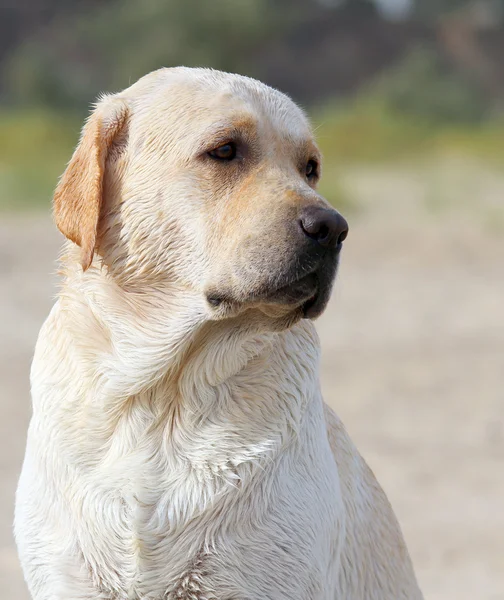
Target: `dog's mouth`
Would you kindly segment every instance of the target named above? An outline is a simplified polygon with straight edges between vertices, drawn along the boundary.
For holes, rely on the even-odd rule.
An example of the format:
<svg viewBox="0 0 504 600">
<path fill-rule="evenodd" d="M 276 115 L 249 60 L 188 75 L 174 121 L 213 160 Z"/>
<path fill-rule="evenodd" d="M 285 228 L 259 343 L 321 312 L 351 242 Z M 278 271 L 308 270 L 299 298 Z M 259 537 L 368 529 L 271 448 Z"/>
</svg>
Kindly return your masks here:
<svg viewBox="0 0 504 600">
<path fill-rule="evenodd" d="M 330 291 L 332 281 L 324 281 L 323 273 L 313 272 L 281 288 L 271 295 L 265 298 L 266 301 L 293 307 L 301 310 L 303 318 L 313 319 L 319 316 L 325 308 Z"/>
<path fill-rule="evenodd" d="M 259 297 L 254 299 L 260 304 L 264 306 L 269 306 L 273 305 L 297 311 L 300 317 L 304 318 L 313 319 L 319 316 L 324 310 L 330 295 L 334 273 L 332 269 L 330 273 L 323 269 L 318 269 L 294 280 L 287 284 L 280 287 L 273 291 L 269 290 Z"/>
<path fill-rule="evenodd" d="M 320 315 L 323 310 L 325 305 L 321 307 L 320 300 L 321 296 L 317 291 L 313 296 L 308 299 L 302 306 L 303 316 L 305 318 L 314 318 Z"/>
<path fill-rule="evenodd" d="M 329 260 L 325 260 L 318 264 L 316 268 L 302 274 L 289 278 L 287 283 L 281 281 L 276 285 L 269 283 L 245 298 L 239 299 L 228 293 L 213 291 L 206 294 L 207 301 L 214 310 L 214 314 L 223 316 L 235 313 L 236 309 L 240 310 L 246 307 L 256 307 L 268 314 L 285 314 L 285 312 L 295 312 L 299 318 L 315 319 L 324 311 L 329 299 L 338 263 L 338 253 Z"/>
<path fill-rule="evenodd" d="M 290 305 L 294 306 L 303 304 L 316 295 L 318 286 L 318 279 L 316 273 L 312 272 L 286 284 L 273 291 L 268 291 L 262 294 L 261 300 L 277 304 Z"/>
</svg>

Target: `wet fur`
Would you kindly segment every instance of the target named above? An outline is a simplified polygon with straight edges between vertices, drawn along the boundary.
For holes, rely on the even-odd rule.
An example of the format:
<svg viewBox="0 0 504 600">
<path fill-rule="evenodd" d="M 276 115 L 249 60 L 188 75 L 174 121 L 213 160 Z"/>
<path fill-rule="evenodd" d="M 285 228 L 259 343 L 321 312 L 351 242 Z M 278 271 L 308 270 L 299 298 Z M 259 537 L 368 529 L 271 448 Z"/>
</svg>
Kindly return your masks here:
<svg viewBox="0 0 504 600">
<path fill-rule="evenodd" d="M 401 532 L 387 499 L 334 413 L 324 405 L 319 388 L 319 344 L 312 321 L 302 320 L 301 304 L 272 301 L 267 292 L 282 286 L 296 270 L 305 270 L 292 221 L 300 206 L 326 203 L 302 176 L 303 161 L 318 152 L 304 115 L 287 97 L 251 79 L 211 71 L 184 69 L 157 70 L 118 95 L 102 97 L 85 127 L 81 141 L 58 186 L 54 203 L 56 224 L 68 239 L 61 258 L 62 285 L 57 301 L 40 332 L 31 373 L 33 412 L 16 502 L 15 534 L 26 580 L 34 600 L 337 600 L 415 600 L 421 598 Z M 206 160 L 205 151 L 231 132 L 247 139 L 248 157 L 226 170 Z M 332 280 L 337 257 L 327 257 L 326 263 Z M 215 307 L 207 300 L 214 293 L 226 298 Z"/>
</svg>

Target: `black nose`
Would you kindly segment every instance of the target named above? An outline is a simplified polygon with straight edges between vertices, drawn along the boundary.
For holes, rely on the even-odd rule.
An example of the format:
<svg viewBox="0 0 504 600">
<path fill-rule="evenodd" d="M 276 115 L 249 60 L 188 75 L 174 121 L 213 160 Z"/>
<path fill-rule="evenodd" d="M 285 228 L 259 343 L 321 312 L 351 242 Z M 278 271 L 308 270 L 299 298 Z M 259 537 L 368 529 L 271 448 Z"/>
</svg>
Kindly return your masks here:
<svg viewBox="0 0 504 600">
<path fill-rule="evenodd" d="M 313 206 L 304 209 L 301 214 L 299 222 L 302 230 L 306 236 L 316 241 L 322 246 L 328 248 L 334 248 L 346 239 L 348 232 L 348 223 L 337 211 L 321 207 Z"/>
</svg>

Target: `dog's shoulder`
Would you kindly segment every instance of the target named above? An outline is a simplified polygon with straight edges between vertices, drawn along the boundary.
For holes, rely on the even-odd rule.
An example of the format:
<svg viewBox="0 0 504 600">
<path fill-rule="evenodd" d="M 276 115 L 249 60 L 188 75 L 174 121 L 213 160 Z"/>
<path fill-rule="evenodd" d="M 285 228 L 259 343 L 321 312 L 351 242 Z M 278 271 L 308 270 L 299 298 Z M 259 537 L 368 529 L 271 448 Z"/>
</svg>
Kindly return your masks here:
<svg viewBox="0 0 504 600">
<path fill-rule="evenodd" d="M 330 407 L 324 404 L 324 411 L 329 442 L 338 470 L 342 491 L 347 508 L 351 507 L 353 513 L 370 519 L 380 521 L 383 515 L 387 517 L 386 527 L 399 531 L 396 520 L 393 516 L 392 508 L 385 494 L 376 479 L 373 472 L 362 457 L 348 434 L 341 420 Z"/>
<path fill-rule="evenodd" d="M 409 554 L 398 522 L 386 496 L 371 470 L 359 453 L 349 436 L 342 422 L 332 409 L 324 404 L 324 410 L 328 439 L 338 470 L 345 511 L 345 540 L 341 560 L 341 588 L 353 592 L 351 597 L 356 599 L 367 598 L 378 600 L 394 598 L 408 600 L 421 599 L 421 594 L 417 586 Z"/>
</svg>

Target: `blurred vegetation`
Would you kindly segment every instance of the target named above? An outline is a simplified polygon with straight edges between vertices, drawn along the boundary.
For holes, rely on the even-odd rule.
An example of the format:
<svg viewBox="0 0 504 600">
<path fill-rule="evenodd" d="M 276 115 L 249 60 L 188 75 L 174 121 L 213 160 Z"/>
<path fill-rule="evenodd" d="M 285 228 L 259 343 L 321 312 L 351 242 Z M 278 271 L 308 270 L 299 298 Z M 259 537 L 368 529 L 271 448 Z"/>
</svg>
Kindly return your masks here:
<svg viewBox="0 0 504 600">
<path fill-rule="evenodd" d="M 472 155 L 500 167 L 504 162 L 504 115 L 487 111 L 483 94 L 459 75 L 444 71 L 435 54 L 425 49 L 420 48 L 409 55 L 398 65 L 387 72 L 350 99 L 332 101 L 314 111 L 313 118 L 319 129 L 319 142 L 325 151 L 326 160 L 331 163 L 366 162 L 408 160 L 416 156 L 456 153 Z"/>
<path fill-rule="evenodd" d="M 39 205 L 47 207 L 58 178 L 70 158 L 73 148 L 77 141 L 81 124 L 80 119 L 70 114 L 52 112 L 41 109 L 28 111 L 0 110 L 0 208 L 9 209 L 23 209 L 32 208 Z"/>
<path fill-rule="evenodd" d="M 182 64 L 190 66 L 212 66 L 224 70 L 248 70 L 247 59 L 255 41 L 266 34 L 268 27 L 277 24 L 264 20 L 266 0 L 214 0 L 210 3 L 193 0 L 145 0 L 123 0 L 119 2 L 105 2 L 82 14 L 58 16 L 41 32 L 17 47 L 4 68 L 8 102 L 27 106 L 84 107 L 90 102 L 90 89 L 96 94 L 103 90 L 118 91 L 154 68 Z"/>
<path fill-rule="evenodd" d="M 448 65 L 444 64 L 437 53 L 429 48 L 419 47 L 406 56 L 399 64 L 388 71 L 368 90 L 368 102 L 375 105 L 385 112 L 399 115 L 435 126 L 436 125 L 463 123 L 473 123 L 484 120 L 488 110 L 487 99 L 482 89 L 476 87 L 465 74 L 451 71 Z"/>
<path fill-rule="evenodd" d="M 323 191 L 341 206 L 347 201 L 339 183 L 339 170 L 350 163 L 401 162 L 418 156 L 435 158 L 451 153 L 468 154 L 499 168 L 504 164 L 504 73 L 500 66 L 504 49 L 503 0 L 299 0 L 215 0 L 211 3 L 194 0 L 18 0 L 0 13 L 0 209 L 47 207 L 54 186 L 73 150 L 86 109 L 100 91 L 118 91 L 155 67 L 177 65 L 208 66 L 255 76 L 291 94 L 311 113 L 326 160 Z"/>
</svg>

